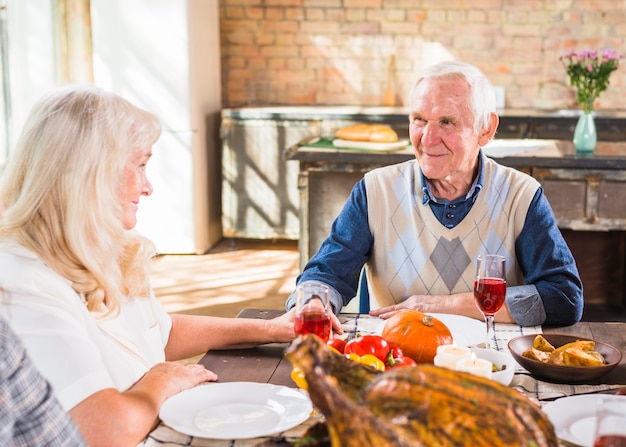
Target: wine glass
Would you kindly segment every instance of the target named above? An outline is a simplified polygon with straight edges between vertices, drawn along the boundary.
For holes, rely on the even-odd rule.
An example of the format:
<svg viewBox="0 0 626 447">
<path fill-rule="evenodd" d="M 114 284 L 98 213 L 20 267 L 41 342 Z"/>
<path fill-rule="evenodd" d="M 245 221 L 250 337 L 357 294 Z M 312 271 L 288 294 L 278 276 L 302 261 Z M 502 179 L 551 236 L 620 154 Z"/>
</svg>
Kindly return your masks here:
<svg viewBox="0 0 626 447">
<path fill-rule="evenodd" d="M 505 264 L 505 258 L 499 255 L 487 254 L 477 256 L 477 265 L 476 278 L 474 284 L 474 293 L 475 303 L 484 316 L 486 325 L 486 335 L 485 348 L 490 350 L 491 344 L 491 340 L 494 333 L 494 315 L 502 306 L 504 302 L 506 293 Z"/>
<path fill-rule="evenodd" d="M 622 397 L 608 396 L 599 399 L 597 402 L 596 415 L 596 421 L 594 439 L 594 447 L 626 447 L 626 400 Z"/>
<path fill-rule="evenodd" d="M 318 283 L 305 283 L 297 287 L 296 294 L 296 310 L 295 331 L 296 335 L 302 335 L 312 333 L 318 336 L 326 343 L 330 336 L 331 328 L 329 296 L 330 294 L 328 286 Z"/>
</svg>

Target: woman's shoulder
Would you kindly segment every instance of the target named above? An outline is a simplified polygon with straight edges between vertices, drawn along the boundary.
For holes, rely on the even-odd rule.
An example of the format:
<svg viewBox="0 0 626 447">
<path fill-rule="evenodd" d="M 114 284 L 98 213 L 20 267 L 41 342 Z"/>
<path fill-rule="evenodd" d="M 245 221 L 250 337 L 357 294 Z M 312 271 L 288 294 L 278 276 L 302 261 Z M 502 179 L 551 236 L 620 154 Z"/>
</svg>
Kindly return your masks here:
<svg viewBox="0 0 626 447">
<path fill-rule="evenodd" d="M 7 237 L 0 237 L 0 257 L 12 257 L 15 259 L 21 258 L 35 260 L 39 259 L 36 253 L 29 249 L 24 246 L 15 240 L 11 238 Z"/>
<path fill-rule="evenodd" d="M 71 282 L 63 277 L 47 266 L 39 256 L 31 250 L 12 239 L 8 238 L 0 238 L 0 287 L 6 291 L 19 291 L 24 292 L 29 290 L 38 291 L 49 289 L 58 289 L 71 290 Z"/>
</svg>

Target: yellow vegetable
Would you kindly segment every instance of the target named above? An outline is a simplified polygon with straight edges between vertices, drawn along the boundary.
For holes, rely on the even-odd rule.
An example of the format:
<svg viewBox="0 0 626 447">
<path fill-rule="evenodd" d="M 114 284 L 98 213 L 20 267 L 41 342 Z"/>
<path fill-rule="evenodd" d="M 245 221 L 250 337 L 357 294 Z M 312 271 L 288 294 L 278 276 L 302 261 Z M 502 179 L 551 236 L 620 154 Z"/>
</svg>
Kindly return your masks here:
<svg viewBox="0 0 626 447">
<path fill-rule="evenodd" d="M 305 378 L 305 376 L 303 372 L 299 369 L 295 367 L 294 367 L 291 372 L 291 378 L 298 387 L 305 390 L 308 390 L 308 384 Z"/>
<path fill-rule="evenodd" d="M 359 360 L 359 363 L 371 366 L 380 371 L 384 371 L 385 367 L 384 362 L 383 362 L 375 356 L 371 354 L 368 354 L 361 356 Z"/>
</svg>

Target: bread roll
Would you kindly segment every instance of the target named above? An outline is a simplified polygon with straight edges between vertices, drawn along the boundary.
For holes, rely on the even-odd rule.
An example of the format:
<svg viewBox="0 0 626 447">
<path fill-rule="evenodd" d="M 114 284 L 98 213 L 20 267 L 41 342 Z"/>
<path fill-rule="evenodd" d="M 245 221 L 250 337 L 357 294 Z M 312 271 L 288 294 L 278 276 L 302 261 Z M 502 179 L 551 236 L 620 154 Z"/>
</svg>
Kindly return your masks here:
<svg viewBox="0 0 626 447">
<path fill-rule="evenodd" d="M 371 124 L 358 124 L 342 128 L 337 131 L 337 138 L 344 140 L 373 142 L 382 143 L 392 143 L 398 141 L 398 134 L 390 127 L 385 125 Z"/>
</svg>

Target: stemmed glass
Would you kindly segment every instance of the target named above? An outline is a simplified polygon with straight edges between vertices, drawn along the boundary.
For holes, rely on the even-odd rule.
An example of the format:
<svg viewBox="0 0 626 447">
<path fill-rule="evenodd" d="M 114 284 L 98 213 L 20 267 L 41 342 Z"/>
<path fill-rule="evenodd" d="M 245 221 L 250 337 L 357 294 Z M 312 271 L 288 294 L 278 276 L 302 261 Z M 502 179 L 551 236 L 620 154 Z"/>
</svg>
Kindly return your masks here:
<svg viewBox="0 0 626 447">
<path fill-rule="evenodd" d="M 506 292 L 505 265 L 505 258 L 499 255 L 487 254 L 477 256 L 477 265 L 476 276 L 474 284 L 474 294 L 475 302 L 480 311 L 483 313 L 486 325 L 486 335 L 485 348 L 490 350 L 491 344 L 491 340 L 494 333 L 494 316 L 504 303 Z"/>
</svg>

